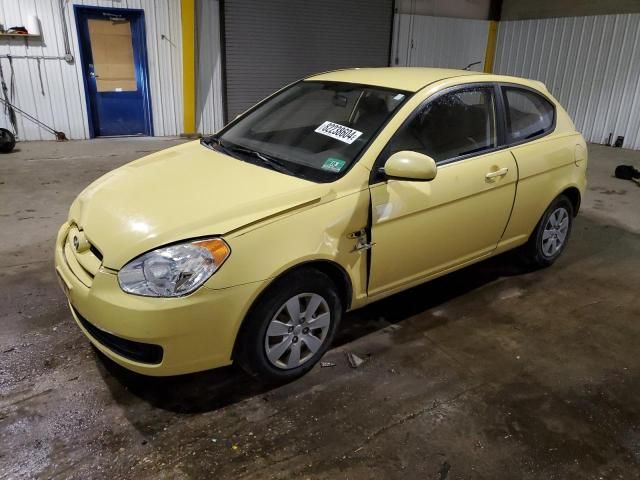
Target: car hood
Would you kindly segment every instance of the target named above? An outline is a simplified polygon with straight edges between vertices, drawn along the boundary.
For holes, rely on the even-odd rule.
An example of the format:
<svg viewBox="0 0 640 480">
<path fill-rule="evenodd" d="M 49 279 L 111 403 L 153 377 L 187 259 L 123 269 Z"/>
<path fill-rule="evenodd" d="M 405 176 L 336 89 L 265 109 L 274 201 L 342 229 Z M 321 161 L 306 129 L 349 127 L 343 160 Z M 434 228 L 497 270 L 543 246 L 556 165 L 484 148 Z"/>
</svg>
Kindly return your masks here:
<svg viewBox="0 0 640 480">
<path fill-rule="evenodd" d="M 190 142 L 145 157 L 110 172 L 97 180 L 84 190 L 72 204 L 69 220 L 85 232 L 88 239 L 103 254 L 103 266 L 118 270 L 133 258 L 147 251 L 176 241 L 209 235 L 223 235 L 239 228 L 309 204 L 319 200 L 328 188 L 326 184 L 317 184 L 242 161 L 204 147 L 197 142 Z"/>
</svg>

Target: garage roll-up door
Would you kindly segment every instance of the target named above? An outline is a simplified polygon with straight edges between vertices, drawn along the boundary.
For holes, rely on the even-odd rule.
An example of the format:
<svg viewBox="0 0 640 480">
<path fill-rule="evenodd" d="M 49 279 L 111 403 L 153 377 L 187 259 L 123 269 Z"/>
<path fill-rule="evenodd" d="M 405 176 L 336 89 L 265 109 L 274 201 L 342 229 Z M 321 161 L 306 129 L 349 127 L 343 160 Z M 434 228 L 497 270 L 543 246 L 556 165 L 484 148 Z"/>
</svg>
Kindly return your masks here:
<svg viewBox="0 0 640 480">
<path fill-rule="evenodd" d="M 260 0 L 225 0 L 224 5 L 224 26 L 227 116 L 229 120 L 281 87 L 310 74 L 340 68 L 382 66 L 388 66 L 393 12 L 393 0 Z"/>
</svg>

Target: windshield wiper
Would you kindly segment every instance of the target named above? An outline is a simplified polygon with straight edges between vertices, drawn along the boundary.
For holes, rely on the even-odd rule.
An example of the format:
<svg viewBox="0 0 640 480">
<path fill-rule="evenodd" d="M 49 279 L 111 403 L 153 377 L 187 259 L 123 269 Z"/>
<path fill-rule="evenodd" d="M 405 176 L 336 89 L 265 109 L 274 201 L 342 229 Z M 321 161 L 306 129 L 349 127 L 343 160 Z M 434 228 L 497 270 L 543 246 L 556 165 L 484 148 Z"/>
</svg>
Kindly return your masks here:
<svg viewBox="0 0 640 480">
<path fill-rule="evenodd" d="M 286 166 L 281 162 L 273 157 L 265 155 L 259 152 L 255 151 L 254 153 L 256 157 L 258 157 L 264 163 L 268 165 L 279 172 L 287 174 L 294 175 L 294 172 Z"/>
<path fill-rule="evenodd" d="M 218 138 L 217 142 L 223 149 L 231 152 L 248 154 L 254 156 L 274 170 L 290 175 L 294 175 L 296 174 L 277 158 L 243 146 L 223 144 Z"/>
<path fill-rule="evenodd" d="M 272 169 L 290 175 L 295 175 L 295 173 L 279 160 L 274 157 L 246 147 L 237 145 L 231 145 L 224 143 L 217 135 L 201 138 L 200 143 L 206 147 L 211 149 L 215 144 L 221 152 L 228 154 L 237 153 L 248 154 L 258 159 L 263 163 L 267 165 Z"/>
<path fill-rule="evenodd" d="M 221 140 L 215 135 L 211 135 L 211 136 L 201 138 L 200 140 L 200 144 L 206 147 L 211 149 L 215 143 L 216 144 L 218 145 L 222 148 Z"/>
</svg>

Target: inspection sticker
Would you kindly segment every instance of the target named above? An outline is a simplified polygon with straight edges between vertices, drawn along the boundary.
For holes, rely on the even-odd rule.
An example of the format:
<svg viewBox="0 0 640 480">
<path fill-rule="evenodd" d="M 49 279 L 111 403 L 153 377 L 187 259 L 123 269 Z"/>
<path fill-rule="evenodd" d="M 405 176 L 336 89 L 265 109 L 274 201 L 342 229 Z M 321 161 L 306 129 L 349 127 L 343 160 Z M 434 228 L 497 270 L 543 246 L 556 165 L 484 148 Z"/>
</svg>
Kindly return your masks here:
<svg viewBox="0 0 640 480">
<path fill-rule="evenodd" d="M 329 121 L 326 121 L 314 130 L 315 132 L 320 134 L 325 135 L 348 144 L 354 143 L 353 142 L 364 133 Z"/>
<path fill-rule="evenodd" d="M 321 168 L 333 172 L 340 172 L 344 166 L 346 162 L 340 159 L 332 157 L 328 157 L 325 161 Z"/>
</svg>

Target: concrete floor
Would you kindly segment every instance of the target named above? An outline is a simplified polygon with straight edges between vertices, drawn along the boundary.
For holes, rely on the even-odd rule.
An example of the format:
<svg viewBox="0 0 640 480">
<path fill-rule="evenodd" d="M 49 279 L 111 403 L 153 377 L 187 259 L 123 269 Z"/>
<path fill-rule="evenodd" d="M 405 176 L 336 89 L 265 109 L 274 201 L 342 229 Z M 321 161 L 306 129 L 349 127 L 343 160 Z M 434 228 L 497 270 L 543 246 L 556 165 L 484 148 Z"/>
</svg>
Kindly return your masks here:
<svg viewBox="0 0 640 480">
<path fill-rule="evenodd" d="M 504 255 L 347 315 L 335 346 L 324 359 L 337 364 L 332 368 L 316 368 L 301 380 L 271 390 L 254 383 L 235 367 L 175 378 L 155 379 L 128 373 L 95 353 L 74 325 L 51 268 L 54 235 L 74 196 L 93 178 L 129 160 L 177 142 L 158 138 L 84 142 L 20 144 L 18 152 L 0 157 L 0 447 L 0 478 L 168 478 L 437 479 L 597 479 L 640 478 L 640 236 L 640 186 L 610 178 L 614 165 L 625 162 L 640 166 L 640 153 L 591 146 L 589 194 L 565 255 L 551 269 L 530 273 L 519 270 L 511 255 Z M 355 352 L 368 359 L 358 370 L 349 368 L 344 352 Z"/>
</svg>

